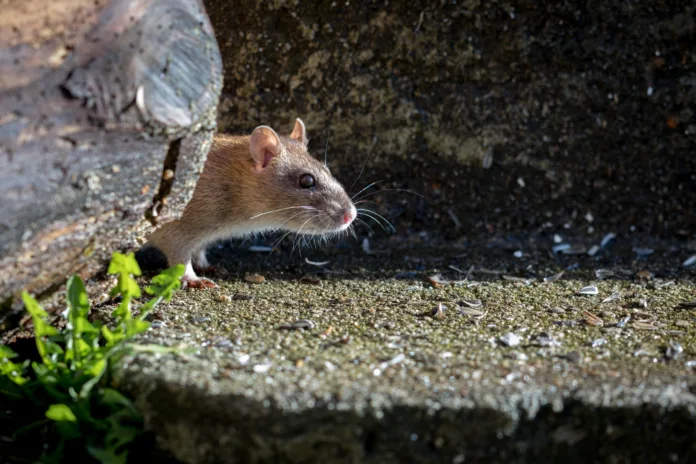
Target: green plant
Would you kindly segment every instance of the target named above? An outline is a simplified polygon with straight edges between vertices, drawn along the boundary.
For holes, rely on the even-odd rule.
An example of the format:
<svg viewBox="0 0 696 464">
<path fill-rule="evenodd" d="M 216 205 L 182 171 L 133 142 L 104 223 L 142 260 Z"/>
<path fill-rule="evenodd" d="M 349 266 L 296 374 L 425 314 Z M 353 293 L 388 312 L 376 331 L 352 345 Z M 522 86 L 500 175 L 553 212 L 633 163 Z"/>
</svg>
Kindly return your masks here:
<svg viewBox="0 0 696 464">
<path fill-rule="evenodd" d="M 111 297 L 120 297 L 121 301 L 113 313 L 115 323 L 110 327 L 89 322 L 90 304 L 84 283 L 77 275 L 68 280 L 66 290 L 66 309 L 61 315 L 66 321 L 64 329 L 58 330 L 47 321 L 48 314 L 30 294 L 23 292 L 22 300 L 33 321 L 37 360 L 16 361 L 20 357 L 7 346 L 0 345 L 0 392 L 7 400 L 24 401 L 24 407 L 38 407 L 44 417 L 17 431 L 15 435 L 45 427 L 57 432 L 55 444 L 50 453 L 43 453 L 41 460 L 45 462 L 60 462 L 66 446 L 82 449 L 101 462 L 118 463 L 126 462 L 129 444 L 142 433 L 142 418 L 129 399 L 107 385 L 105 380 L 112 364 L 120 357 L 134 350 L 168 351 L 163 347 L 138 345 L 131 342 L 134 337 L 148 329 L 147 314 L 163 300 L 169 301 L 176 290 L 180 288 L 184 267 L 179 265 L 166 270 L 154 278 L 145 290 L 152 298 L 138 307 L 139 315 L 133 316 L 134 299 L 141 298 L 141 290 L 134 278 L 142 274 L 132 252 L 128 255 L 114 253 L 107 272 L 117 276 L 117 283 L 111 292 Z"/>
</svg>

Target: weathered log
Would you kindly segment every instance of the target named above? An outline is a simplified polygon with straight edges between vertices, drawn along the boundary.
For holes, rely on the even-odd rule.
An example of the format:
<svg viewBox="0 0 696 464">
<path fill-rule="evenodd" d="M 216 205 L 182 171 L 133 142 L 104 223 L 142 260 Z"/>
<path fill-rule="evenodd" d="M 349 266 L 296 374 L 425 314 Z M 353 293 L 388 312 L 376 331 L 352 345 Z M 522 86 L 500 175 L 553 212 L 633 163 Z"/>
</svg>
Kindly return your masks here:
<svg viewBox="0 0 696 464">
<path fill-rule="evenodd" d="M 98 269 L 113 250 L 136 245 L 137 236 L 153 226 L 144 218 L 164 213 L 176 214 L 185 203 L 201 169 L 215 125 L 216 112 L 222 81 L 220 53 L 206 12 L 200 0 L 64 0 L 10 0 L 0 16 L 0 204 L 0 300 L 6 307 L 21 288 L 40 293 L 60 284 L 70 272 L 82 271 L 86 276 Z M 164 202 L 172 208 L 162 210 Z"/>
</svg>

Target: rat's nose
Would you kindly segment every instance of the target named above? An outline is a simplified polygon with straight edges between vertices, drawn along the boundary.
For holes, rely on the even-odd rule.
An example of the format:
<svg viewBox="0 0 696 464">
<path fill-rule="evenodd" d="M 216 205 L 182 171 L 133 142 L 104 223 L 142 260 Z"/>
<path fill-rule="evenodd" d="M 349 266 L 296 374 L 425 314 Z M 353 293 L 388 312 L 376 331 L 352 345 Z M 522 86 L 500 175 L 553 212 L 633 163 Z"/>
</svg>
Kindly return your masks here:
<svg viewBox="0 0 696 464">
<path fill-rule="evenodd" d="M 353 206 L 352 205 L 350 210 L 345 212 L 343 216 L 343 223 L 346 224 L 350 224 L 354 219 L 357 214 L 357 212 Z"/>
</svg>

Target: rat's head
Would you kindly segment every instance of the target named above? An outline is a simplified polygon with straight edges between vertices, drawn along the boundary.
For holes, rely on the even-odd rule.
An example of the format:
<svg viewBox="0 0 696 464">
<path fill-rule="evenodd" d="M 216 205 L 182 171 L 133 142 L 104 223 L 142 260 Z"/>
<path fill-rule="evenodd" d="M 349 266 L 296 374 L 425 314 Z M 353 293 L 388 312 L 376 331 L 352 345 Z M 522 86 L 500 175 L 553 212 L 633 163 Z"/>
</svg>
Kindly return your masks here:
<svg viewBox="0 0 696 464">
<path fill-rule="evenodd" d="M 307 150 L 308 141 L 304 124 L 298 117 L 290 136 L 280 136 L 268 126 L 259 126 L 252 132 L 250 140 L 250 150 L 254 165 L 252 176 L 257 179 L 256 185 L 260 186 L 260 194 L 254 207 L 253 221 L 261 227 L 273 229 L 282 229 L 308 235 L 322 235 L 340 232 L 348 229 L 357 215 L 356 208 L 341 184 L 333 177 L 326 166 L 312 157 Z"/>
</svg>

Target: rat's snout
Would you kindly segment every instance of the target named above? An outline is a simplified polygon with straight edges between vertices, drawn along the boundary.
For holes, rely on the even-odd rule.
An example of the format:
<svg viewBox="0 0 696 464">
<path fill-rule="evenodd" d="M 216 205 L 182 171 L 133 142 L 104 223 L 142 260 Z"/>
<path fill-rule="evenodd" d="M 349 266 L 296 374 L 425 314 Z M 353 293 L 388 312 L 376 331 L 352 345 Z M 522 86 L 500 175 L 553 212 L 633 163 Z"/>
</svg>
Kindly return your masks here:
<svg viewBox="0 0 696 464">
<path fill-rule="evenodd" d="M 343 223 L 344 225 L 348 225 L 356 218 L 357 214 L 357 212 L 355 206 L 351 205 L 349 210 L 345 211 L 343 215 Z"/>
</svg>

